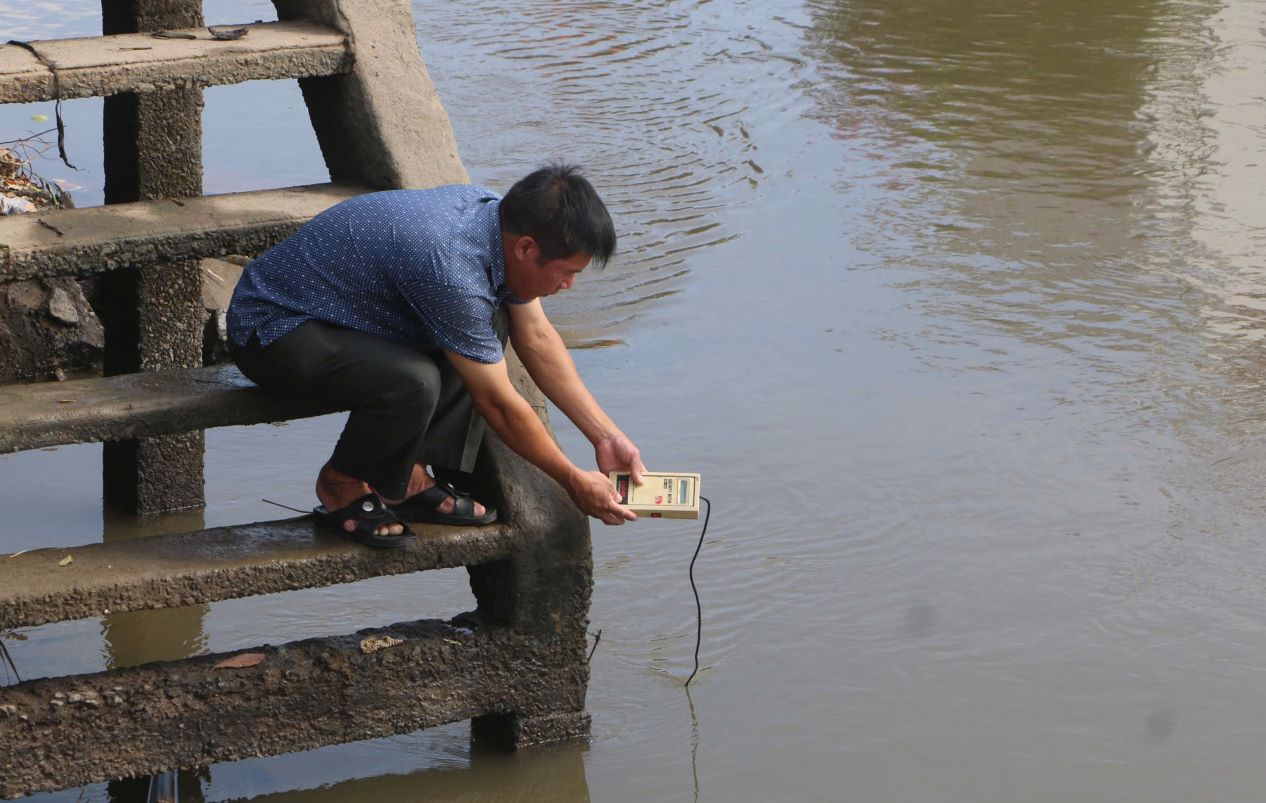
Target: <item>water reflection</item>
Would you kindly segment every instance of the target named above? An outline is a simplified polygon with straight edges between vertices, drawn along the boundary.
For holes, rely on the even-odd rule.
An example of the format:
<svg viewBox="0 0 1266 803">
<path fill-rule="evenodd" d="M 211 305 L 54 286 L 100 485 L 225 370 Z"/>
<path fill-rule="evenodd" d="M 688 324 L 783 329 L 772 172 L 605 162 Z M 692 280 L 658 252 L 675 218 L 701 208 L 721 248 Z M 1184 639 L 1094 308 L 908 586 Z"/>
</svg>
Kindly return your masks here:
<svg viewBox="0 0 1266 803">
<path fill-rule="evenodd" d="M 1224 372 L 1218 361 L 1235 360 L 1242 393 L 1261 388 L 1261 364 L 1244 346 L 1266 337 L 1260 258 L 1264 218 L 1254 196 L 1260 191 L 1260 144 L 1266 131 L 1259 104 L 1248 103 L 1266 60 L 1243 33 L 1266 24 L 1261 4 L 1202 1 L 1161 5 L 1130 0 L 1059 3 L 813 2 L 810 44 L 828 78 L 814 92 L 819 117 L 833 125 L 852 160 L 840 183 L 841 192 L 869 194 L 867 229 L 855 235 L 859 247 L 897 277 L 913 271 L 918 277 L 903 284 L 922 309 L 971 324 L 971 333 L 938 327 L 894 334 L 938 368 L 953 365 L 940 345 L 953 340 L 978 348 L 974 367 L 1007 365 L 1005 346 L 984 342 L 982 334 L 1037 344 L 1116 385 L 1155 375 L 1155 351 L 1168 351 L 1164 383 L 1198 385 L 1201 371 Z M 1210 340 L 1194 351 L 1168 341 L 1167 332 L 1203 327 Z"/>
<path fill-rule="evenodd" d="M 102 617 L 101 624 L 105 650 L 105 662 L 108 669 L 131 667 L 151 662 L 177 660 L 206 652 L 205 618 L 209 610 L 207 604 L 184 607 L 108 614 Z M 106 795 L 110 803 L 202 803 L 202 783 L 209 780 L 209 772 L 205 769 L 114 781 L 107 784 Z M 104 511 L 103 542 L 107 543 L 203 529 L 206 524 L 202 510 L 142 517 L 116 512 L 107 507 Z"/>
<path fill-rule="evenodd" d="M 887 267 L 920 272 L 907 288 L 936 315 L 967 318 L 974 329 L 1082 355 L 1090 367 L 1107 362 L 1116 374 L 1125 353 L 1152 348 L 1157 330 L 1172 327 L 1181 316 L 1172 277 L 1156 274 L 1150 254 L 1173 249 L 1176 233 L 1150 213 L 1149 126 L 1140 114 L 1156 70 L 1170 48 L 1153 34 L 1161 20 L 1186 30 L 1214 9 L 1215 3 L 1163 6 L 1131 0 L 1062 3 L 978 1 L 965 3 L 815 2 L 812 44 L 830 78 L 818 93 L 819 113 L 839 130 L 842 147 L 856 154 L 842 191 L 866 182 L 876 197 L 868 211 L 870 229 L 859 236 L 859 246 Z M 995 362 L 983 353 L 978 364 Z"/>
<path fill-rule="evenodd" d="M 584 768 L 585 746 L 577 744 L 563 744 L 514 753 L 486 750 L 476 748 L 451 750 L 445 766 L 413 772 L 391 772 L 376 776 L 333 781 L 312 789 L 302 780 L 284 782 L 299 788 L 223 799 L 275 803 L 366 801 L 429 800 L 499 802 L 535 800 L 563 803 L 588 803 L 590 796 Z M 338 763 L 352 751 L 367 753 L 377 747 L 390 753 L 418 737 L 401 737 L 330 748 L 277 760 L 284 778 L 286 763 L 298 767 L 313 760 Z M 222 765 L 213 768 L 213 774 L 228 790 L 239 784 L 222 776 L 252 772 L 247 766 Z M 251 783 L 266 788 L 272 784 L 266 778 L 255 778 Z M 456 725 L 443 730 L 453 734 Z"/>
<path fill-rule="evenodd" d="M 177 660 L 206 652 L 205 618 L 209 610 L 208 605 L 193 605 L 179 608 L 110 613 L 102 617 L 101 624 L 104 639 L 106 667 L 110 669 L 129 667 L 151 662 Z M 109 543 L 204 529 L 205 524 L 204 512 L 200 510 L 141 517 L 117 512 L 106 508 L 103 514 L 103 543 Z"/>
</svg>

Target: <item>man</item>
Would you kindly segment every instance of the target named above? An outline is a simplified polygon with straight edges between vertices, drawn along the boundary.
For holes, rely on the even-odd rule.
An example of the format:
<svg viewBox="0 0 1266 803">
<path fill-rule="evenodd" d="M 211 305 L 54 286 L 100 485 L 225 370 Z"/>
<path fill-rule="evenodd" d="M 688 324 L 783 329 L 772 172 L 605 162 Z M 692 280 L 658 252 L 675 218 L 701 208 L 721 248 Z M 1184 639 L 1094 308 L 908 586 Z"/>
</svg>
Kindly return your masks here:
<svg viewBox="0 0 1266 803">
<path fill-rule="evenodd" d="M 606 471 L 628 470 L 639 485 L 644 468 L 637 447 L 615 425 L 585 387 L 561 339 L 543 311 L 538 299 L 569 288 L 592 259 L 602 267 L 615 250 L 616 234 L 606 207 L 577 167 L 559 164 L 539 169 L 515 184 L 503 198 L 471 184 L 373 193 L 348 200 L 324 212 L 245 268 L 228 311 L 229 333 L 241 371 L 263 388 L 300 397 L 324 399 L 352 410 L 333 453 L 316 478 L 317 520 L 360 542 L 379 547 L 399 547 L 416 537 L 400 520 L 483 525 L 497 514 L 432 476 L 435 469 L 471 473 L 486 421 L 508 446 L 561 484 L 581 511 L 611 525 L 637 518 L 621 504 Z M 561 452 L 529 404 L 512 388 L 502 351 L 507 336 L 537 386 L 593 443 L 599 471 L 582 471 Z"/>
</svg>

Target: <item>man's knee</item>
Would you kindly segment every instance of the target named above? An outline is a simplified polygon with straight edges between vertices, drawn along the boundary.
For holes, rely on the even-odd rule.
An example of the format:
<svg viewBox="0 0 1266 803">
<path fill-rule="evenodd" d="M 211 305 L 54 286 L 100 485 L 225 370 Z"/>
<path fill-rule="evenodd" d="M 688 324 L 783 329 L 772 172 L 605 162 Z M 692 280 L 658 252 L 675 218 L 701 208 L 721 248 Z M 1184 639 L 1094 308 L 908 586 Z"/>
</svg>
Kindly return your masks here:
<svg viewBox="0 0 1266 803">
<path fill-rule="evenodd" d="M 398 361 L 383 369 L 380 376 L 375 378 L 372 392 L 368 393 L 367 402 L 381 401 L 394 405 L 433 406 L 440 395 L 442 382 L 441 373 L 435 362 L 424 358 L 414 360 Z"/>
</svg>

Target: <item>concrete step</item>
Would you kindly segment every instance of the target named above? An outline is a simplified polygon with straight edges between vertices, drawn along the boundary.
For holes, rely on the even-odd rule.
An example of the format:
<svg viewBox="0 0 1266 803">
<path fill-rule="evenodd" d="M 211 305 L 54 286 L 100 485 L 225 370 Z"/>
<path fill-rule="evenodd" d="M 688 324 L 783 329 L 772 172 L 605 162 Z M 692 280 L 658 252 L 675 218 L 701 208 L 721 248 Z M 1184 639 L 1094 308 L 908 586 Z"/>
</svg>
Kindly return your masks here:
<svg viewBox="0 0 1266 803">
<path fill-rule="evenodd" d="M 350 72 L 354 61 L 348 37 L 334 29 L 310 23 L 293 21 L 245 24 L 248 34 L 236 40 L 216 40 L 205 27 L 169 32 L 177 37 L 191 36 L 196 38 L 160 38 L 148 33 L 29 42 L 32 51 L 16 44 L 0 45 L 0 103 L 18 103 L 112 95 L 119 93 L 232 84 L 251 80 L 316 77 Z"/>
<path fill-rule="evenodd" d="M 310 517 L 67 548 L 49 548 L 0 556 L 0 631 L 126 611 L 177 607 L 278 592 L 320 587 L 424 570 L 486 564 L 508 557 L 514 541 L 512 531 L 502 524 L 466 528 L 434 525 L 413 525 L 420 537 L 408 547 L 389 550 L 369 548 L 318 528 Z"/>
<path fill-rule="evenodd" d="M 364 186 L 346 183 L 334 183 L 270 190 L 215 195 L 182 199 L 165 199 L 41 213 L 0 216 L 0 282 L 51 276 L 85 276 L 104 271 L 171 260 L 195 259 L 233 254 L 257 254 L 293 233 L 305 222 L 336 203 L 370 190 Z"/>
<path fill-rule="evenodd" d="M 176 369 L 54 382 L 0 386 L 0 454 L 75 443 L 126 440 L 223 426 L 262 423 L 315 416 L 338 411 L 329 405 L 299 403 L 267 394 L 254 387 L 234 366 L 217 366 L 193 369 Z"/>
<path fill-rule="evenodd" d="M 96 673 L 29 681 L 0 689 L 0 799 L 150 773 L 159 768 L 192 767 L 412 732 L 436 724 L 479 718 L 480 732 L 518 747 L 583 736 L 589 732 L 583 694 L 560 695 L 547 678 L 583 671 L 583 639 L 567 650 L 555 640 L 524 637 L 507 628 L 481 626 L 463 617 L 473 628 L 450 622 L 424 620 L 334 637 L 307 640 Z M 247 654 L 259 663 L 236 668 L 216 665 Z"/>
</svg>

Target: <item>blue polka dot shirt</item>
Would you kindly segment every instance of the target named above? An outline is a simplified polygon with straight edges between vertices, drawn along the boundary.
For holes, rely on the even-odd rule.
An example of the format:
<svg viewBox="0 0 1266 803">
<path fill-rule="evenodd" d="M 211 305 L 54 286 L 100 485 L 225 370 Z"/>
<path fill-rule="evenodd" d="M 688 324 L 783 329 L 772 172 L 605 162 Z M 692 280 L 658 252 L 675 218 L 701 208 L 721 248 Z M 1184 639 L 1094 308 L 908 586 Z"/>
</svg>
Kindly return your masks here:
<svg viewBox="0 0 1266 803">
<path fill-rule="evenodd" d="M 245 346 L 254 334 L 265 347 L 310 319 L 379 336 L 427 352 L 448 351 L 482 363 L 497 363 L 504 354 L 492 324 L 492 316 L 501 303 L 524 303 L 507 290 L 499 211 L 500 197 L 481 186 L 453 185 L 426 190 L 396 190 L 367 194 L 339 203 L 315 217 L 297 232 L 247 265 L 235 290 L 228 313 L 228 334 L 237 347 Z"/>
</svg>

